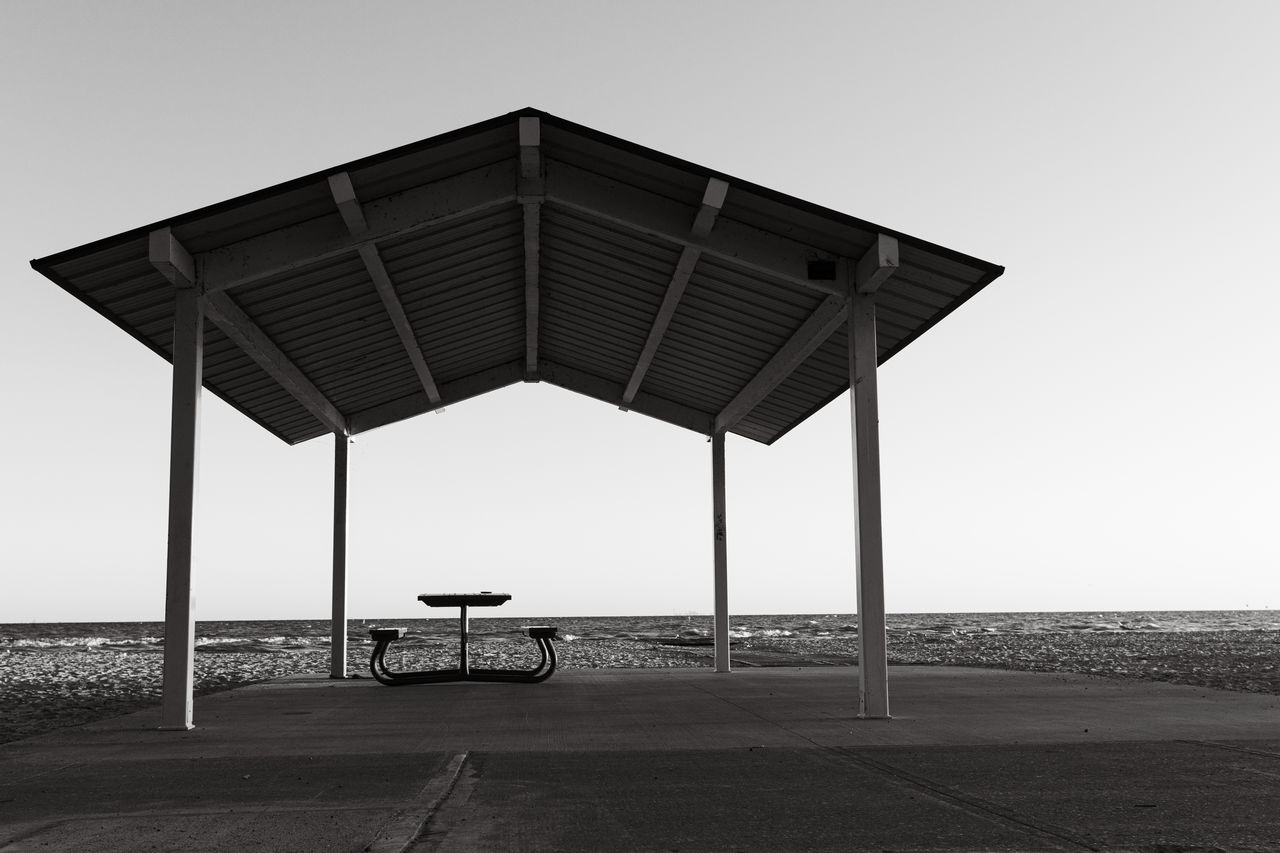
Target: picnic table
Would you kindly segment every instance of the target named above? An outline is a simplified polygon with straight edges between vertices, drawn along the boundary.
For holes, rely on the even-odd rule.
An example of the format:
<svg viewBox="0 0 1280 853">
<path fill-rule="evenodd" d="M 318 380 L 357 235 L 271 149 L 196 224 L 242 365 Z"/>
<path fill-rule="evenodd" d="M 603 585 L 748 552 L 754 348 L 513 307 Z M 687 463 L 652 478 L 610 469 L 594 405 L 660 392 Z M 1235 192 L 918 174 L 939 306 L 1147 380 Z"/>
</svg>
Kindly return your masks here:
<svg viewBox="0 0 1280 853">
<path fill-rule="evenodd" d="M 477 593 L 455 594 L 421 594 L 417 599 L 430 607 L 458 607 L 460 632 L 459 663 L 457 668 L 438 669 L 409 672 L 395 672 L 385 663 L 385 655 L 390 645 L 405 636 L 404 628 L 372 628 L 370 634 L 375 643 L 370 665 L 373 676 L 381 683 L 393 686 L 412 684 L 458 681 L 521 682 L 534 683 L 544 681 L 552 675 L 556 666 L 556 657 L 553 643 L 557 630 L 554 626 L 526 626 L 525 630 L 538 647 L 540 654 L 540 663 L 531 670 L 475 668 L 470 665 L 468 649 L 468 608 L 499 606 L 512 599 L 510 594 L 485 591 Z"/>
</svg>

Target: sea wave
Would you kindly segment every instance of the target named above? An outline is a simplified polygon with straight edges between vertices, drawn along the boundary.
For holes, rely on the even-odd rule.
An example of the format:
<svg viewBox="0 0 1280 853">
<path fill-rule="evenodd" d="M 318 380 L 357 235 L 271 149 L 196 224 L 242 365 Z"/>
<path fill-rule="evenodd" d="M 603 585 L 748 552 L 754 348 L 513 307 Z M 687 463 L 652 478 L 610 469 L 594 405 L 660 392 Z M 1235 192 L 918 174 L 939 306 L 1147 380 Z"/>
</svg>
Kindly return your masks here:
<svg viewBox="0 0 1280 853">
<path fill-rule="evenodd" d="M 148 636 L 136 638 L 127 638 L 107 636 L 72 636 L 8 637 L 0 637 L 0 648 L 11 650 L 47 650 L 58 649 L 88 651 L 143 651 L 162 648 L 164 640 L 160 637 Z"/>
<path fill-rule="evenodd" d="M 945 638 L 978 635 L 1077 634 L 1280 630 L 1280 611 L 1179 611 L 889 614 L 886 628 L 891 637 Z M 472 619 L 469 634 L 476 640 L 523 640 L 528 624 L 557 625 L 562 641 L 621 640 L 658 643 L 673 640 L 708 641 L 714 636 L 712 616 L 663 616 Z M 35 653 L 60 650 L 93 651 L 142 654 L 163 650 L 164 625 L 155 621 L 130 623 L 56 623 L 0 624 L 0 650 Z M 331 640 L 328 620 L 265 620 L 261 621 L 201 621 L 196 626 L 196 651 L 203 654 L 274 653 L 327 649 Z M 729 633 L 734 641 L 761 639 L 841 640 L 858 636 L 857 617 L 849 614 L 795 614 L 779 615 L 733 616 Z M 401 627 L 407 631 L 400 647 L 454 645 L 458 643 L 457 619 L 425 618 L 385 620 L 354 620 L 348 624 L 348 644 L 355 648 L 371 645 L 368 631 L 377 625 Z"/>
</svg>

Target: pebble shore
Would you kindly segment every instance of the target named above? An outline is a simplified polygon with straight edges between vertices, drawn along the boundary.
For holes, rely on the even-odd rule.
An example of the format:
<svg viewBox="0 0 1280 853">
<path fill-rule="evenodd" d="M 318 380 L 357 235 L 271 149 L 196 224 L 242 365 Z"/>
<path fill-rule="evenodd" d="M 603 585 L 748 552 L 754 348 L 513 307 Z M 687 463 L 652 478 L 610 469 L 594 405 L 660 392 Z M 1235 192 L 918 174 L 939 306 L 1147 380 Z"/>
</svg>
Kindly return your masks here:
<svg viewBox="0 0 1280 853">
<path fill-rule="evenodd" d="M 888 651 L 889 664 L 973 666 L 1162 681 L 1280 696 L 1280 631 L 1223 631 L 1219 632 L 1154 632 L 1031 634 L 890 635 Z M 18 651 L 0 651 L 0 743 L 157 706 L 161 695 L 161 654 L 106 651 Z M 197 696 L 290 674 L 327 671 L 327 651 L 300 651 L 280 653 L 201 653 L 196 655 L 195 680 Z M 659 645 L 649 641 L 591 639 L 556 643 L 560 668 L 708 667 L 711 649 Z M 856 639 L 770 639 L 736 641 L 732 648 L 740 666 L 850 665 L 857 660 Z M 535 662 L 530 642 L 491 641 L 476 643 L 472 649 L 473 664 L 492 667 L 532 667 Z M 403 657 L 388 656 L 388 662 L 400 670 L 456 665 L 456 647 L 443 643 Z M 355 646 L 349 656 L 349 673 L 368 678 L 368 648 Z"/>
</svg>

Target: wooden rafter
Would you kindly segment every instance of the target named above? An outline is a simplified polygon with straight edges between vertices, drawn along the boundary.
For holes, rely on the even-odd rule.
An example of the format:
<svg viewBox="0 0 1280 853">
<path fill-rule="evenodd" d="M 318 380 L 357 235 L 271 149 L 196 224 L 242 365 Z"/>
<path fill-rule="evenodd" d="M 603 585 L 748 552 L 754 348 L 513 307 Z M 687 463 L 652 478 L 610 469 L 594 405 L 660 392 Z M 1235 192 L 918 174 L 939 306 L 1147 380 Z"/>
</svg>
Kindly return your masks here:
<svg viewBox="0 0 1280 853">
<path fill-rule="evenodd" d="M 670 282 L 622 398 L 622 408 L 626 408 L 634 399 L 676 312 L 701 253 L 701 249 L 686 244 L 682 250 Z M 716 178 L 710 178 L 705 189 L 702 203 L 690 230 L 694 238 L 703 239 L 709 236 L 727 195 L 728 183 Z"/>
<path fill-rule="evenodd" d="M 428 399 L 436 411 L 441 411 L 441 396 L 395 287 L 387 271 L 374 241 L 365 239 L 368 229 L 367 220 L 349 176 L 345 171 L 329 176 L 331 193 L 352 237 L 359 241 L 356 248 L 374 285 Z"/>
</svg>

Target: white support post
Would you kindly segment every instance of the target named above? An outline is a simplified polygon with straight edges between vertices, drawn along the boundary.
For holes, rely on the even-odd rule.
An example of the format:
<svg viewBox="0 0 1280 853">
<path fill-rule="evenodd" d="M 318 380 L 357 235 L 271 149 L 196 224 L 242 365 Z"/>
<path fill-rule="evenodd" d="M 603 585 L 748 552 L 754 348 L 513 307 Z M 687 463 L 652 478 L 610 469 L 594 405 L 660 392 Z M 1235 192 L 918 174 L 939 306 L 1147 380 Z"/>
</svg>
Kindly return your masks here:
<svg viewBox="0 0 1280 853">
<path fill-rule="evenodd" d="M 850 296 L 848 315 L 848 338 L 853 446 L 856 581 L 857 589 L 859 668 L 859 717 L 889 719 L 885 612 L 876 370 L 877 360 L 874 293 L 854 290 Z"/>
<path fill-rule="evenodd" d="M 188 730 L 193 727 L 194 645 L 194 610 L 192 576 L 195 496 L 196 492 L 200 397 L 202 382 L 203 328 L 203 300 L 195 287 L 176 287 L 175 292 L 170 468 L 164 652 L 161 729 Z"/>
<path fill-rule="evenodd" d="M 331 679 L 346 679 L 347 645 L 347 582 L 346 578 L 348 469 L 349 439 L 345 434 L 335 432 L 333 523 L 331 642 Z"/>
<path fill-rule="evenodd" d="M 711 436 L 712 452 L 713 504 L 714 558 L 714 656 L 716 672 L 730 672 L 730 667 L 727 571 L 726 504 L 725 471 L 725 433 L 716 431 Z"/>
</svg>

